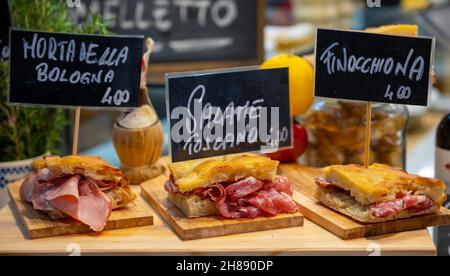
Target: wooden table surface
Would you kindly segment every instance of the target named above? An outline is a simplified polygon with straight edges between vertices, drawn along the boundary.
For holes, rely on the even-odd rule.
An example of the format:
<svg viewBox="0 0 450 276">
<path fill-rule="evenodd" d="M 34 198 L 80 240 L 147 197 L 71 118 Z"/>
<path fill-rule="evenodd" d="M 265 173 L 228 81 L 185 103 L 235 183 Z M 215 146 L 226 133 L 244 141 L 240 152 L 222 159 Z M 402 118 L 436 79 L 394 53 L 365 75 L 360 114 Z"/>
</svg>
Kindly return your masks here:
<svg viewBox="0 0 450 276">
<path fill-rule="evenodd" d="M 182 241 L 161 218 L 154 212 L 154 226 L 122 230 L 106 231 L 100 234 L 90 234 L 59 237 L 36 240 L 28 240 L 24 235 L 23 226 L 18 224 L 10 205 L 0 209 L 0 255 L 13 255 L 48 254 L 68 255 L 75 249 L 80 249 L 80 254 L 124 255 L 132 254 L 153 255 L 316 255 L 367 255 L 381 253 L 381 255 L 435 255 L 436 249 L 427 230 L 413 231 L 361 239 L 345 241 L 332 234 L 306 219 L 303 227 L 267 231 L 190 241 Z M 408 135 L 408 151 L 439 123 L 442 113 L 426 113 L 423 119 L 422 127 Z"/>
<path fill-rule="evenodd" d="M 100 234 L 91 234 L 77 235 L 31 240 L 24 237 L 23 227 L 16 221 L 10 205 L 0 209 L 0 255 L 21 255 L 48 254 L 69 255 L 73 249 L 80 249 L 80 254 L 93 255 L 97 254 L 114 255 L 245 255 L 367 255 L 380 253 L 384 255 L 434 255 L 436 249 L 427 231 L 422 230 L 354 240 L 344 241 L 309 221 L 305 220 L 304 227 L 275 230 L 190 241 L 182 241 L 156 213 L 154 226 L 122 230 L 106 231 Z"/>
</svg>

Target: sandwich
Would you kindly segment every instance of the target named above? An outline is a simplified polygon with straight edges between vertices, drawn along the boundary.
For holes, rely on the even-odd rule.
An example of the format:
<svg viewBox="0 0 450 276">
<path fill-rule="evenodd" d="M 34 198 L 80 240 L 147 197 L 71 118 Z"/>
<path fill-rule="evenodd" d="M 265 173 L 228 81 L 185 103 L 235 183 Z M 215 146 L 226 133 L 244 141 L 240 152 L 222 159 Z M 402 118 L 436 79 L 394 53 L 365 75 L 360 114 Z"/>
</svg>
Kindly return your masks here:
<svg viewBox="0 0 450 276">
<path fill-rule="evenodd" d="M 99 157 L 89 156 L 70 156 L 64 157 L 48 156 L 33 162 L 33 171 L 23 182 L 20 189 L 20 194 L 23 201 L 31 203 L 35 209 L 47 213 L 52 220 L 69 217 L 89 226 L 93 230 L 98 232 L 103 230 L 110 216 L 112 210 L 120 208 L 136 200 L 136 195 L 128 185 L 128 180 L 119 169 L 113 167 Z"/>
<path fill-rule="evenodd" d="M 169 169 L 171 173 L 169 181 L 165 184 L 165 188 L 169 195 L 169 200 L 189 218 L 218 215 L 231 219 L 246 218 L 269 217 L 284 213 L 295 213 L 298 209 L 297 204 L 292 200 L 293 190 L 292 185 L 286 177 L 277 175 L 278 162 L 266 157 L 254 155 L 233 155 L 221 157 L 170 164 Z"/>
<path fill-rule="evenodd" d="M 375 164 L 367 168 L 357 165 L 336 165 L 325 168 L 325 177 L 315 179 L 318 186 L 317 197 L 325 205 L 358 221 L 365 223 L 377 223 L 439 212 L 442 205 L 446 199 L 444 182 L 440 180 L 427 178 L 409 174 L 403 170 L 379 164 Z"/>
</svg>

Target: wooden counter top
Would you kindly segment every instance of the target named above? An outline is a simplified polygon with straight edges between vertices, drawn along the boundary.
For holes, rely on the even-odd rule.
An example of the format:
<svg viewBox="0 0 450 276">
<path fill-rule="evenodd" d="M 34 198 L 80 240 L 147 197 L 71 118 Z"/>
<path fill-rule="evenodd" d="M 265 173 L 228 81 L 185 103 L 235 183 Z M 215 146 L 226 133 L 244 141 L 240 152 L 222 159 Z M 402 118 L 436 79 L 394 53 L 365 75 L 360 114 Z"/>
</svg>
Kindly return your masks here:
<svg viewBox="0 0 450 276">
<path fill-rule="evenodd" d="M 81 254 L 124 255 L 134 254 L 143 255 L 284 255 L 366 255 L 375 254 L 379 248 L 382 255 L 435 255 L 436 249 L 427 230 L 413 231 L 361 239 L 345 241 L 305 219 L 304 227 L 291 228 L 190 241 L 182 241 L 160 217 L 154 212 L 154 226 L 122 230 L 107 231 L 100 234 L 94 234 L 78 235 L 32 240 L 25 238 L 22 226 L 16 221 L 10 205 L 0 209 L 0 255 L 18 254 L 23 255 L 48 254 L 69 255 L 73 248 L 80 248 Z M 439 121 L 442 117 L 442 113 L 427 113 L 421 128 L 408 135 L 408 150 L 412 149 Z"/>
<path fill-rule="evenodd" d="M 69 255 L 72 249 L 80 248 L 82 255 L 104 254 L 109 255 L 205 255 L 369 255 L 377 250 L 381 250 L 381 255 L 434 255 L 436 250 L 427 230 L 414 231 L 354 240 L 344 241 L 309 221 L 305 219 L 304 227 L 275 230 L 190 241 L 182 241 L 154 211 L 155 217 L 154 226 L 122 230 L 107 231 L 100 234 L 90 234 L 59 237 L 34 240 L 29 240 L 24 237 L 23 226 L 17 224 L 10 205 L 0 210 L 0 255 L 18 254 L 22 255 L 47 254 Z"/>
</svg>

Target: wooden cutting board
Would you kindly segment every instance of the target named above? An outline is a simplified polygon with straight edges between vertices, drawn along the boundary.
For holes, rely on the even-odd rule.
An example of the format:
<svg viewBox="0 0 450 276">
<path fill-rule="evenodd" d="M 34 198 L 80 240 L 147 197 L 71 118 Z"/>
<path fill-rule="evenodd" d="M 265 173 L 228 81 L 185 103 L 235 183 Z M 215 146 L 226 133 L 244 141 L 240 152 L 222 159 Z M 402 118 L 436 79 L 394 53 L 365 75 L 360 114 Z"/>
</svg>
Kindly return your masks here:
<svg viewBox="0 0 450 276">
<path fill-rule="evenodd" d="M 28 203 L 21 200 L 20 195 L 20 188 L 22 181 L 18 181 L 7 186 L 8 188 L 12 204 L 16 210 L 16 219 L 19 219 L 23 224 L 29 239 L 35 239 L 58 236 L 87 233 L 92 232 L 89 227 L 79 222 L 72 219 L 52 220 L 45 213 L 36 210 Z M 139 197 L 135 202 L 123 208 L 112 211 L 110 218 L 104 230 L 108 230 L 121 229 L 153 225 L 153 216 L 151 212 L 145 205 Z"/>
<path fill-rule="evenodd" d="M 282 164 L 279 168 L 281 174 L 289 178 L 299 193 L 294 195 L 294 199 L 300 206 L 300 210 L 306 218 L 310 220 L 336 235 L 345 240 L 392 233 L 412 230 L 423 229 L 427 227 L 450 224 L 450 210 L 443 208 L 439 214 L 428 215 L 387 222 L 371 224 L 364 224 L 331 209 L 321 204 L 315 195 L 317 187 L 313 178 L 324 176 L 320 169 L 307 167 L 296 164 Z"/>
<path fill-rule="evenodd" d="M 167 176 L 161 176 L 141 184 L 142 195 L 150 204 L 165 220 L 183 240 L 190 240 L 235 234 L 293 227 L 299 226 L 303 226 L 303 215 L 299 213 L 291 214 L 283 214 L 270 218 L 242 219 L 227 219 L 220 216 L 213 216 L 197 218 L 188 218 L 168 200 L 167 193 L 164 189 L 164 185 L 167 180 Z"/>
</svg>

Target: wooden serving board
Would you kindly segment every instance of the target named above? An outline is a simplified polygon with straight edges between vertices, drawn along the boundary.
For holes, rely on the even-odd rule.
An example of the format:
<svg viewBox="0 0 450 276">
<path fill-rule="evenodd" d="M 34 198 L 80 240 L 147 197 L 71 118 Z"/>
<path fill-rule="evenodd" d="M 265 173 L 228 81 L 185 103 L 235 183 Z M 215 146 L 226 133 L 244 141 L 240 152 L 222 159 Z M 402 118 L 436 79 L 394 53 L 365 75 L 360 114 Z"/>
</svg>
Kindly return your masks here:
<svg viewBox="0 0 450 276">
<path fill-rule="evenodd" d="M 35 239 L 58 236 L 87 233 L 92 232 L 89 227 L 79 222 L 72 219 L 52 220 L 43 212 L 34 209 L 31 204 L 21 200 L 20 195 L 20 188 L 22 181 L 18 181 L 7 186 L 10 194 L 11 202 L 17 211 L 16 218 L 20 220 L 24 226 L 29 239 Z M 146 207 L 144 202 L 138 197 L 135 202 L 125 207 L 112 211 L 110 218 L 103 230 L 108 230 L 121 229 L 153 225 L 153 216 L 150 210 Z"/>
<path fill-rule="evenodd" d="M 341 238 L 345 240 L 405 231 L 424 229 L 428 227 L 450 224 L 450 210 L 442 208 L 440 214 L 427 215 L 381 223 L 367 224 L 361 223 L 353 219 L 331 209 L 321 204 L 315 195 L 317 187 L 313 179 L 323 176 L 321 169 L 302 166 L 298 164 L 282 164 L 279 168 L 281 174 L 289 178 L 293 184 L 298 193 L 294 195 L 294 199 L 300 205 L 300 210 L 306 218 L 317 224 Z"/>
<path fill-rule="evenodd" d="M 299 213 L 291 214 L 283 214 L 270 218 L 242 219 L 227 219 L 220 216 L 213 216 L 197 218 L 188 218 L 168 200 L 167 193 L 164 189 L 164 185 L 167 180 L 167 176 L 161 176 L 141 184 L 142 195 L 150 204 L 164 219 L 175 231 L 183 240 L 190 240 L 244 233 L 292 227 L 303 226 L 303 215 Z"/>
</svg>

